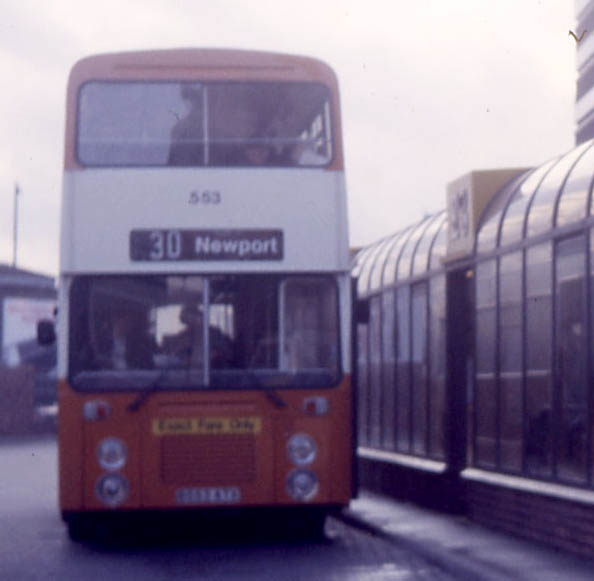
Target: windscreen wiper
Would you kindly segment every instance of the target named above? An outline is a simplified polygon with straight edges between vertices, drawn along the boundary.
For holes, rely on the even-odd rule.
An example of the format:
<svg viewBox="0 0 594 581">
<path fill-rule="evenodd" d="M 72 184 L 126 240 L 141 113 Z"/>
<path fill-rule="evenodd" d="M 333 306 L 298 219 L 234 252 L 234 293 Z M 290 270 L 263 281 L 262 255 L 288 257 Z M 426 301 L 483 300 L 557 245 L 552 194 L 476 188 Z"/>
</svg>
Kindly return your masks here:
<svg viewBox="0 0 594 581">
<path fill-rule="evenodd" d="M 267 398 L 274 406 L 280 409 L 287 407 L 287 403 L 283 399 L 277 392 L 275 388 L 264 385 L 261 379 L 255 371 L 245 369 L 243 378 L 245 386 L 254 386 L 264 391 Z"/>
<path fill-rule="evenodd" d="M 142 389 L 136 398 L 126 407 L 129 412 L 137 412 L 148 398 L 151 394 L 159 390 L 158 386 L 160 382 L 164 377 L 167 371 L 167 368 L 161 368 L 158 372 L 156 377 L 148 383 L 148 385 Z"/>
<path fill-rule="evenodd" d="M 269 387 L 264 387 L 264 392 L 266 396 L 277 408 L 281 409 L 287 407 L 287 404 L 277 392 L 275 388 Z"/>
</svg>

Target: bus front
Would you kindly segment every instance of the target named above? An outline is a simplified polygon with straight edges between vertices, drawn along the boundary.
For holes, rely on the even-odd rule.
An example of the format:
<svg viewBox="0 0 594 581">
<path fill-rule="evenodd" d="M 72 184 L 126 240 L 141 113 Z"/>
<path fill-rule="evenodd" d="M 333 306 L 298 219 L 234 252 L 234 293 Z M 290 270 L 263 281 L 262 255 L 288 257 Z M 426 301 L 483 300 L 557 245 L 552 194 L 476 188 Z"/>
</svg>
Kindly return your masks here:
<svg viewBox="0 0 594 581">
<path fill-rule="evenodd" d="M 350 383 L 350 302 L 345 195 L 336 80 L 327 66 L 310 59 L 249 52 L 184 50 L 95 56 L 79 62 L 71 73 L 68 95 L 62 226 L 59 313 L 59 448 L 60 510 L 72 529 L 85 516 L 126 511 L 181 510 L 228 507 L 293 507 L 298 515 L 321 515 L 347 504 L 352 494 L 352 393 Z"/>
</svg>

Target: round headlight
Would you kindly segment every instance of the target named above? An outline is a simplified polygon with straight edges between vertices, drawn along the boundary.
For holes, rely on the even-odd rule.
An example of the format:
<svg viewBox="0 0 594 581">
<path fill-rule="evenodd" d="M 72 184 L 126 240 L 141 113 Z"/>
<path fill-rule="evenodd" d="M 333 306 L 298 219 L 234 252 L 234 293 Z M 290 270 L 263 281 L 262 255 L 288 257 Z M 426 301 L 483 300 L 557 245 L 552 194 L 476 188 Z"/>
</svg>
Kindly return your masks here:
<svg viewBox="0 0 594 581">
<path fill-rule="evenodd" d="M 119 474 L 106 474 L 99 479 L 96 486 L 97 497 L 107 506 L 114 507 L 124 502 L 129 497 L 129 484 L 127 479 L 123 476 Z"/>
<path fill-rule="evenodd" d="M 318 480 L 315 474 L 309 470 L 297 469 L 290 472 L 287 478 L 287 490 L 290 496 L 296 500 L 301 501 L 307 501 L 311 499 L 317 494 L 318 488 Z"/>
<path fill-rule="evenodd" d="M 292 462 L 298 466 L 302 466 L 310 464 L 314 461 L 317 455 L 317 447 L 313 438 L 305 433 L 300 433 L 294 435 L 288 440 L 287 447 L 289 457 Z"/>
<path fill-rule="evenodd" d="M 97 449 L 97 456 L 100 466 L 107 471 L 115 471 L 120 469 L 125 465 L 127 458 L 127 448 L 123 441 L 114 437 L 109 437 L 100 442 Z"/>
</svg>

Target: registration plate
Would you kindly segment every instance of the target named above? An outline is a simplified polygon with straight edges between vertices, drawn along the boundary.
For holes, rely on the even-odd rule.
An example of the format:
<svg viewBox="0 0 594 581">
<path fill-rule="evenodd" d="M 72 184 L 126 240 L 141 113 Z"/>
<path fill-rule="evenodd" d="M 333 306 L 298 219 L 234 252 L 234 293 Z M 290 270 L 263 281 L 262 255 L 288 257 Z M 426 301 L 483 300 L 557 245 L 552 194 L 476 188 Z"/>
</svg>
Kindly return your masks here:
<svg viewBox="0 0 594 581">
<path fill-rule="evenodd" d="M 178 504 L 230 504 L 239 502 L 241 498 L 241 493 L 239 487 L 195 487 L 193 488 L 185 488 L 177 489 L 175 493 L 175 499 Z"/>
</svg>

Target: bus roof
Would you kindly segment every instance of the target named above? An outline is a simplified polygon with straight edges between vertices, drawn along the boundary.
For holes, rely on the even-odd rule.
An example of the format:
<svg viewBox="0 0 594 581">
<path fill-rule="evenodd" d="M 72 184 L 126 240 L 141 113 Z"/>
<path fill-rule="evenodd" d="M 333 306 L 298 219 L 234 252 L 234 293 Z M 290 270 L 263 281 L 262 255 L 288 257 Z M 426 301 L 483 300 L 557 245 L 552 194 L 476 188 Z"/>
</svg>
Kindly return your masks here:
<svg viewBox="0 0 594 581">
<path fill-rule="evenodd" d="M 270 52 L 229 49 L 201 49 L 186 48 L 182 49 L 151 50 L 101 54 L 87 57 L 80 60 L 72 68 L 69 84 L 72 89 L 90 79 L 115 79 L 144 80 L 148 78 L 156 80 L 192 80 L 198 78 L 204 80 L 286 80 L 323 82 L 333 89 L 336 89 L 336 78 L 331 68 L 320 60 L 309 57 L 290 55 Z"/>
</svg>

